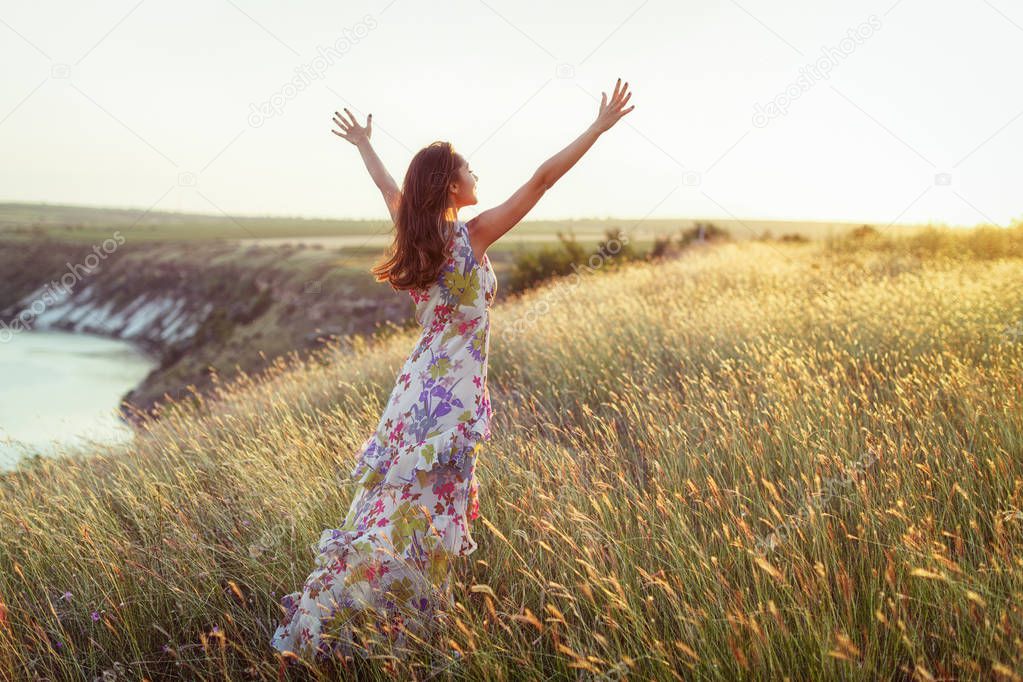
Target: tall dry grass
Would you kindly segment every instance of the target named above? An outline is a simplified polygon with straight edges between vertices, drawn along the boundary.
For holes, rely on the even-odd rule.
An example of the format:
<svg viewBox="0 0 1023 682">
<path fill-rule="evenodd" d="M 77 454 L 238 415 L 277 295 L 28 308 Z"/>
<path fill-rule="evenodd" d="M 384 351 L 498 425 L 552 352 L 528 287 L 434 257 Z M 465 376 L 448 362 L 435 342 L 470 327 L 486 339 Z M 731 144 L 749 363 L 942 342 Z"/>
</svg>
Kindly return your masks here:
<svg viewBox="0 0 1023 682">
<path fill-rule="evenodd" d="M 495 436 L 479 460 L 481 517 L 472 531 L 481 549 L 458 566 L 456 618 L 444 644 L 413 667 L 382 660 L 347 671 L 365 678 L 442 679 L 1021 679 L 1023 667 L 1023 325 L 1023 255 L 1018 227 L 988 248 L 947 232 L 977 248 L 911 249 L 906 245 L 737 243 L 693 251 L 679 260 L 552 284 L 494 308 L 490 374 Z M 93 679 L 273 679 L 279 672 L 267 640 L 278 619 L 276 598 L 298 587 L 311 568 L 313 541 L 343 519 L 352 491 L 344 480 L 355 450 L 374 425 L 415 336 L 403 335 L 371 347 L 360 341 L 311 361 L 281 362 L 266 376 L 223 387 L 221 401 L 169 410 L 128 452 L 40 463 L 3 482 L 0 509 L 6 530 L 0 550 L 0 672 L 9 678 Z M 292 669 L 287 677 L 333 679 L 340 668 Z"/>
</svg>

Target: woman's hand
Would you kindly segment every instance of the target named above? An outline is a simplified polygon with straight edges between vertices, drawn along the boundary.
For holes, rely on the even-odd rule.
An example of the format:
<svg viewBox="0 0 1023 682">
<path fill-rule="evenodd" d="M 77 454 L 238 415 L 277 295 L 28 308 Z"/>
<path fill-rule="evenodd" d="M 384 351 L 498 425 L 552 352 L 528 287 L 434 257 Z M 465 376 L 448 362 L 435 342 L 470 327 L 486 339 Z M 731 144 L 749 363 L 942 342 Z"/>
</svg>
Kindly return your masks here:
<svg viewBox="0 0 1023 682">
<path fill-rule="evenodd" d="M 333 120 L 339 129 L 330 131 L 336 135 L 348 141 L 357 147 L 371 177 L 382 193 L 393 221 L 397 222 L 397 212 L 401 202 L 402 194 L 392 177 L 387 171 L 379 157 L 369 142 L 372 131 L 372 113 L 367 116 L 366 126 L 360 126 L 348 108 L 342 109 L 349 117 L 344 117 L 336 111 Z"/>
<path fill-rule="evenodd" d="M 354 115 L 346 108 L 342 109 L 347 113 L 349 118 L 343 117 L 340 113 L 335 111 L 335 115 L 333 120 L 340 130 L 332 130 L 333 133 L 357 146 L 368 142 L 371 136 L 372 128 L 372 113 L 368 115 L 365 127 L 359 125 L 356 121 Z"/>
<path fill-rule="evenodd" d="M 606 92 L 602 92 L 602 97 L 598 115 L 591 127 L 601 133 L 607 131 L 620 119 L 635 108 L 635 105 L 622 109 L 631 97 L 631 92 L 627 93 L 628 87 L 628 81 L 623 85 L 620 77 L 617 82 L 610 102 L 607 102 Z"/>
</svg>

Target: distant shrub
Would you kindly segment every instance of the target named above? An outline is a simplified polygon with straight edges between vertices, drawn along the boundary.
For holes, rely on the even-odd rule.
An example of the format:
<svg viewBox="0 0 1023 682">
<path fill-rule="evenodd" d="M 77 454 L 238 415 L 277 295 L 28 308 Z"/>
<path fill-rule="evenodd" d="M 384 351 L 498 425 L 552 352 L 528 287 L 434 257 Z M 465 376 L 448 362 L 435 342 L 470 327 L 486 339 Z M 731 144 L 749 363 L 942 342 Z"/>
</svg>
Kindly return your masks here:
<svg viewBox="0 0 1023 682">
<path fill-rule="evenodd" d="M 574 235 L 566 235 L 559 231 L 557 235 L 560 244 L 556 246 L 545 246 L 520 253 L 516 256 L 510 273 L 506 278 L 508 292 L 516 293 L 532 287 L 540 282 L 555 276 L 563 276 L 571 273 L 573 264 L 582 263 L 588 254 L 583 246 L 579 244 Z"/>
<path fill-rule="evenodd" d="M 723 241 L 731 241 L 731 234 L 726 230 L 710 222 L 702 222 L 696 221 L 692 227 L 681 232 L 680 239 L 680 245 L 684 247 L 695 243 L 699 243 Z"/>
<path fill-rule="evenodd" d="M 796 243 L 804 243 L 810 241 L 807 237 L 801 234 L 797 233 L 788 233 L 779 237 L 777 241 L 781 242 Z"/>
<path fill-rule="evenodd" d="M 869 225 L 865 224 L 851 231 L 849 236 L 854 239 L 864 239 L 876 237 L 880 235 L 877 229 Z"/>
<path fill-rule="evenodd" d="M 553 277 L 568 275 L 581 268 L 604 267 L 614 268 L 623 263 L 640 258 L 621 228 L 616 227 L 605 231 L 604 237 L 593 251 L 588 250 L 578 242 L 574 235 L 566 235 L 561 232 L 557 233 L 559 246 L 545 246 L 527 251 L 516 256 L 511 271 L 506 277 L 507 291 L 514 293 L 523 291 Z"/>
<path fill-rule="evenodd" d="M 595 254 L 599 255 L 617 265 L 629 261 L 636 260 L 639 258 L 632 244 L 624 233 L 620 228 L 616 227 L 605 231 L 605 237 L 598 245 Z"/>
<path fill-rule="evenodd" d="M 752 241 L 761 242 L 792 243 L 803 243 L 811 241 L 808 237 L 798 232 L 793 232 L 785 233 L 776 238 L 771 230 L 765 229 L 759 235 L 752 238 Z"/>
<path fill-rule="evenodd" d="M 677 244 L 675 243 L 670 235 L 659 235 L 655 237 L 654 242 L 648 254 L 648 258 L 652 260 L 656 260 L 675 257 L 679 254 L 680 250 Z"/>
<path fill-rule="evenodd" d="M 648 259 L 655 260 L 678 257 L 684 250 L 694 245 L 714 242 L 731 241 L 731 236 L 729 232 L 709 222 L 696 221 L 690 228 L 680 230 L 674 235 L 659 235 L 655 237 L 653 245 L 647 254 Z"/>
</svg>

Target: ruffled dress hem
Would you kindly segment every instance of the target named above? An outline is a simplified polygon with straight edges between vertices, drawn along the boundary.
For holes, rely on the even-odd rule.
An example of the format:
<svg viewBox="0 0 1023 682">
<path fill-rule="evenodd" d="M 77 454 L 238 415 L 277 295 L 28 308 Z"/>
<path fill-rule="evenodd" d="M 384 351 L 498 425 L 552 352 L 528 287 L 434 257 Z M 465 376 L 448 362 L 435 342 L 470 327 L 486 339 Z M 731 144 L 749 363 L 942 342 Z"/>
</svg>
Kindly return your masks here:
<svg viewBox="0 0 1023 682">
<path fill-rule="evenodd" d="M 424 440 L 401 448 L 392 446 L 382 447 L 376 433 L 366 440 L 349 477 L 359 482 L 360 486 L 368 489 L 380 484 L 387 486 L 399 486 L 412 482 L 419 472 L 429 472 L 436 466 L 453 465 L 464 474 L 473 460 L 473 455 L 482 443 L 491 439 L 491 433 L 488 421 L 482 430 L 469 430 L 466 425 L 471 422 L 464 422 L 455 427 L 430 436 Z"/>
</svg>

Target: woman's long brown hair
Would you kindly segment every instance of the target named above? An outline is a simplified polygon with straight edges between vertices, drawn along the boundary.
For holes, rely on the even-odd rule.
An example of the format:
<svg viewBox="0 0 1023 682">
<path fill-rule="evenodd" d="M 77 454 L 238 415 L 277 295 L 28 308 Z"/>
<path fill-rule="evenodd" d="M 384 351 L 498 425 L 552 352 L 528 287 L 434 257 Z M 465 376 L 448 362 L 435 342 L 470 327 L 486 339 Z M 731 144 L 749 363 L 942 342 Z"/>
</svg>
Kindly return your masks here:
<svg viewBox="0 0 1023 682">
<path fill-rule="evenodd" d="M 400 204 L 397 213 L 395 237 L 383 259 L 370 269 L 377 282 L 388 282 L 395 291 L 430 288 L 440 275 L 441 269 L 450 255 L 447 248 L 454 233 L 455 224 L 445 219 L 449 203 L 448 187 L 455 178 L 463 159 L 449 142 L 436 141 L 421 150 L 413 157 L 404 179 Z"/>
</svg>

